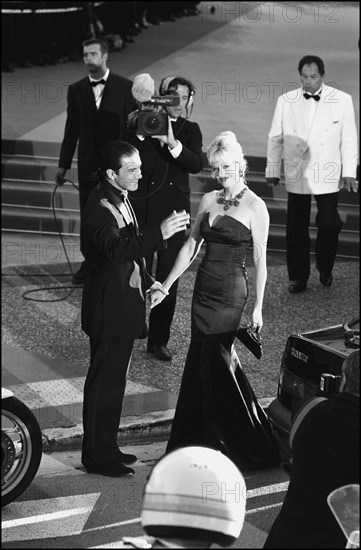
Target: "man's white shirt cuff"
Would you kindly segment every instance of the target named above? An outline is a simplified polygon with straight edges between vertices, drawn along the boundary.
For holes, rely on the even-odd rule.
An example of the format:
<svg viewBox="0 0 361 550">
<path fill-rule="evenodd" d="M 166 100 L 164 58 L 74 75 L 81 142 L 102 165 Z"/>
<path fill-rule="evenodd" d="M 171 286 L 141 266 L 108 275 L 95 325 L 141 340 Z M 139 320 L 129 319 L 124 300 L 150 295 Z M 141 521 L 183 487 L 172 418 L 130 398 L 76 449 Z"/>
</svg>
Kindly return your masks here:
<svg viewBox="0 0 361 550">
<path fill-rule="evenodd" d="M 171 150 L 168 146 L 169 151 L 173 157 L 174 158 L 178 158 L 181 153 L 183 148 L 182 144 L 179 140 L 175 140 L 177 141 L 177 146 L 172 149 Z"/>
</svg>

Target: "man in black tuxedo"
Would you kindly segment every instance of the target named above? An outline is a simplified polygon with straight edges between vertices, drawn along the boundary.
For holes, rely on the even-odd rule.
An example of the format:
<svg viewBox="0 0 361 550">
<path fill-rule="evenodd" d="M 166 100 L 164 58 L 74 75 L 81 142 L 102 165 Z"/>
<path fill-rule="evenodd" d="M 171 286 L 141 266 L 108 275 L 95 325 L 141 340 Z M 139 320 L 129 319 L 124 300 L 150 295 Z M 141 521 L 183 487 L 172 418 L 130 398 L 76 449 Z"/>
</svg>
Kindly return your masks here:
<svg viewBox="0 0 361 550">
<path fill-rule="evenodd" d="M 327 503 L 327 497 L 334 490 L 347 484 L 359 484 L 359 441 L 359 350 L 350 353 L 342 366 L 343 378 L 339 394 L 332 398 L 327 399 L 312 408 L 306 415 L 295 433 L 292 446 L 293 454 L 292 468 L 289 487 L 281 510 L 270 530 L 264 548 L 345 548 L 347 541 Z"/>
<path fill-rule="evenodd" d="M 180 98 L 180 105 L 165 107 L 168 117 L 168 133 L 164 135 L 143 136 L 137 135 L 135 130 L 129 133 L 128 138 L 138 149 L 142 160 L 142 179 L 136 192 L 131 194 L 131 201 L 141 227 L 147 224 L 157 224 L 174 211 L 184 210 L 190 214 L 190 198 L 189 173 L 196 174 L 203 169 L 202 135 L 198 124 L 187 120 L 191 113 L 195 88 L 189 80 L 178 76 L 171 76 L 163 79 L 160 85 L 159 95 L 178 94 Z M 177 282 L 172 285 L 168 296 L 156 308 L 152 309 L 149 319 L 148 351 L 163 361 L 170 361 L 172 357 L 167 347 L 176 304 Z M 179 251 L 184 243 L 185 232 L 175 235 L 167 241 L 167 248 L 157 252 L 156 280 L 161 282 L 165 279 L 174 263 Z M 151 254 L 146 260 L 149 273 L 151 273 L 155 255 Z M 180 116 L 186 111 L 186 118 Z"/>
<path fill-rule="evenodd" d="M 185 212 L 173 213 L 157 225 L 144 227 L 141 234 L 135 215 L 128 199 L 128 192 L 136 190 L 141 176 L 141 159 L 136 148 L 125 141 L 114 141 L 107 144 L 101 151 L 97 182 L 88 199 L 84 213 L 84 244 L 86 263 L 82 302 L 82 329 L 90 337 L 90 365 L 84 386 L 82 463 L 88 472 L 114 477 L 134 474 L 134 469 L 125 466 L 136 461 L 135 455 L 122 453 L 116 445 L 128 370 L 135 338 L 143 337 L 146 311 L 146 291 L 149 287 L 162 288 L 146 273 L 144 257 L 157 248 L 163 248 L 171 237 L 179 231 L 183 232 L 189 223 L 189 215 Z"/>
<path fill-rule="evenodd" d="M 61 147 L 58 170 L 55 177 L 56 184 L 63 184 L 66 171 L 70 168 L 76 147 L 78 143 L 78 171 L 80 214 L 80 248 L 85 258 L 82 231 L 84 208 L 93 186 L 92 175 L 98 166 L 99 153 L 103 146 L 112 140 L 124 140 L 126 130 L 127 116 L 136 106 L 131 92 L 132 82 L 128 79 L 110 72 L 107 67 L 108 49 L 107 43 L 100 39 L 90 39 L 83 43 L 83 57 L 88 76 L 69 86 L 67 99 L 68 103 L 66 124 L 63 141 Z M 73 277 L 73 283 L 82 284 L 84 276 L 84 262 L 80 269 Z"/>
</svg>

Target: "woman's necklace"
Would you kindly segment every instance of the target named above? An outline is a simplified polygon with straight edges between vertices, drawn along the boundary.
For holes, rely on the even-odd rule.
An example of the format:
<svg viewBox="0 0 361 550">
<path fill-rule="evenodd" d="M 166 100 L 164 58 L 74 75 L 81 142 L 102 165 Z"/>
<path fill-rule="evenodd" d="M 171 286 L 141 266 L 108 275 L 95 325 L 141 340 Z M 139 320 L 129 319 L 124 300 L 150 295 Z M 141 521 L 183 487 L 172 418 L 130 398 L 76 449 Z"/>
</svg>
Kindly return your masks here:
<svg viewBox="0 0 361 550">
<path fill-rule="evenodd" d="M 219 195 L 217 201 L 218 204 L 223 204 L 224 206 L 224 211 L 226 211 L 232 206 L 238 206 L 240 200 L 244 195 L 248 188 L 248 187 L 245 183 L 245 186 L 240 193 L 239 193 L 232 199 L 225 199 L 225 190 L 222 190 Z"/>
</svg>

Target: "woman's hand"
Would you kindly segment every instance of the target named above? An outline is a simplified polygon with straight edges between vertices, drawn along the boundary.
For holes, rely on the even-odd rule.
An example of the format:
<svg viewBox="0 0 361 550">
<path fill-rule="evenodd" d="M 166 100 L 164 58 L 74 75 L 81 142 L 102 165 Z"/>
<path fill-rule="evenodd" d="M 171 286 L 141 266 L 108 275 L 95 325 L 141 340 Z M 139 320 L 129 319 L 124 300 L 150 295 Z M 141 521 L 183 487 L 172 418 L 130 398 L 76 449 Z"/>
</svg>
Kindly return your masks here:
<svg viewBox="0 0 361 550">
<path fill-rule="evenodd" d="M 151 287 L 147 290 L 147 292 L 149 296 L 150 303 L 150 307 L 151 309 L 157 305 L 162 302 L 162 301 L 169 293 L 165 287 L 159 282 L 155 281 Z"/>
<path fill-rule="evenodd" d="M 252 315 L 252 329 L 256 331 L 256 332 L 260 332 L 263 326 L 263 322 L 262 313 L 261 309 L 255 308 Z"/>
</svg>

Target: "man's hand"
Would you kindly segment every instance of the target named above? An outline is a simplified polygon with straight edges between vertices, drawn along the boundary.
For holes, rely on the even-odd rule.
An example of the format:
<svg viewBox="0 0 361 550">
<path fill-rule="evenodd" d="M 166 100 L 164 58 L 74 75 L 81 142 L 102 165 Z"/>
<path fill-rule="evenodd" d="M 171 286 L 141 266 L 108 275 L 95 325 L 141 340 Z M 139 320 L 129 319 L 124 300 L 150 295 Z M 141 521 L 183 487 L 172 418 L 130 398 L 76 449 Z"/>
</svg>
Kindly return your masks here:
<svg viewBox="0 0 361 550">
<path fill-rule="evenodd" d="M 130 113 L 129 114 L 127 118 L 127 125 L 128 127 L 133 129 L 137 129 L 138 125 L 139 112 L 138 108 Z"/>
<path fill-rule="evenodd" d="M 154 135 L 150 137 L 158 139 L 161 143 L 162 143 L 166 145 L 171 149 L 175 148 L 177 145 L 177 141 L 174 136 L 171 122 L 168 116 L 168 131 L 167 135 Z"/>
<path fill-rule="evenodd" d="M 359 182 L 355 179 L 357 178 L 349 177 L 344 177 L 340 179 L 339 188 L 340 189 L 345 189 L 350 192 L 351 190 L 356 193 L 358 192 Z"/>
<path fill-rule="evenodd" d="M 280 178 L 273 177 L 271 178 L 266 178 L 266 182 L 268 186 L 273 187 L 277 186 L 279 184 Z"/>
<path fill-rule="evenodd" d="M 173 236 L 176 233 L 185 230 L 190 223 L 190 217 L 188 213 L 184 210 L 179 212 L 173 211 L 173 213 L 164 220 L 161 223 L 160 227 L 164 240 L 166 240 Z"/>
<path fill-rule="evenodd" d="M 155 290 L 150 293 L 150 309 L 152 309 L 156 306 L 162 302 L 165 297 L 165 294 L 160 290 Z"/>
<path fill-rule="evenodd" d="M 151 309 L 160 303 L 169 293 L 167 289 L 159 282 L 155 281 L 151 287 L 146 291 L 148 293 L 150 302 L 150 307 Z"/>
<path fill-rule="evenodd" d="M 62 186 L 66 180 L 65 179 L 65 175 L 67 170 L 64 168 L 58 168 L 58 169 L 55 175 L 55 182 L 58 186 Z"/>
<path fill-rule="evenodd" d="M 156 281 L 155 281 L 151 287 L 145 292 L 150 293 L 151 293 L 157 290 L 157 291 L 161 291 L 165 296 L 169 294 L 169 293 L 166 289 L 160 282 Z"/>
</svg>

